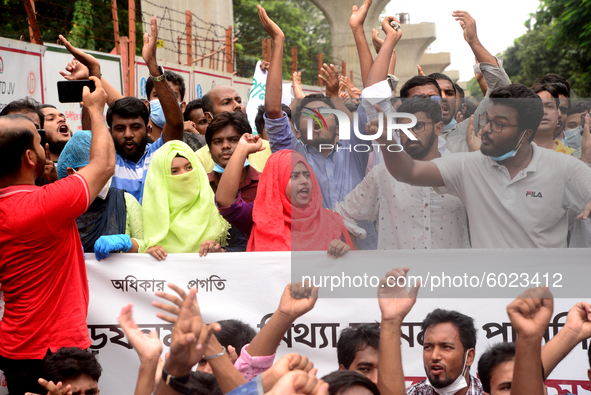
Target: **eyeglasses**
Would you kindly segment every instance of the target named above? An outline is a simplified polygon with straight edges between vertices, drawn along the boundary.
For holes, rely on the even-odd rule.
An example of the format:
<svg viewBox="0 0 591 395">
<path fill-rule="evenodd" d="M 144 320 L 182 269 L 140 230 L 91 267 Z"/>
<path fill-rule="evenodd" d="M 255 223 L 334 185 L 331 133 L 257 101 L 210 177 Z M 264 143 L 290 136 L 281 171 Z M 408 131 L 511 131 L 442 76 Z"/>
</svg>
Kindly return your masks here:
<svg viewBox="0 0 591 395">
<path fill-rule="evenodd" d="M 440 105 L 442 102 L 442 97 L 438 95 L 433 95 L 429 97 L 430 99 L 435 101 L 439 103 Z"/>
<path fill-rule="evenodd" d="M 410 128 L 406 128 L 416 134 L 423 133 L 425 130 L 425 125 L 428 124 L 434 124 L 434 122 L 418 121 L 417 121 L 415 126 Z M 398 137 L 400 137 L 403 133 L 400 129 L 396 129 L 395 131 Z"/>
<path fill-rule="evenodd" d="M 491 120 L 484 114 L 480 114 L 482 115 L 479 115 L 478 123 L 481 128 L 484 128 L 489 122 L 491 125 L 491 131 L 497 133 L 498 133 L 502 132 L 503 128 L 503 127 L 508 126 L 516 127 L 520 125 L 518 125 L 504 124 L 500 122 L 492 120 Z"/>
</svg>

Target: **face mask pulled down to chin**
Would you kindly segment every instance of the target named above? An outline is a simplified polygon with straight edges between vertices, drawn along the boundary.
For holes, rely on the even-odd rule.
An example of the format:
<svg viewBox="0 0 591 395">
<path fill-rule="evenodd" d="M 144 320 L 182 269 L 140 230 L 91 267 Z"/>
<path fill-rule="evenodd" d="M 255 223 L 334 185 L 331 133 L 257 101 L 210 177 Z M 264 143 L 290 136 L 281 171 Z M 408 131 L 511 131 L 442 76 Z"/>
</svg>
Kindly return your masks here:
<svg viewBox="0 0 591 395">
<path fill-rule="evenodd" d="M 442 388 L 438 388 L 434 387 L 428 378 L 428 383 L 434 390 L 437 394 L 442 395 L 453 395 L 459 391 L 467 387 L 468 385 L 465 378 L 465 374 L 467 358 L 468 350 L 464 357 L 464 363 L 463 368 L 461 373 L 455 381 L 447 386 Z"/>
</svg>

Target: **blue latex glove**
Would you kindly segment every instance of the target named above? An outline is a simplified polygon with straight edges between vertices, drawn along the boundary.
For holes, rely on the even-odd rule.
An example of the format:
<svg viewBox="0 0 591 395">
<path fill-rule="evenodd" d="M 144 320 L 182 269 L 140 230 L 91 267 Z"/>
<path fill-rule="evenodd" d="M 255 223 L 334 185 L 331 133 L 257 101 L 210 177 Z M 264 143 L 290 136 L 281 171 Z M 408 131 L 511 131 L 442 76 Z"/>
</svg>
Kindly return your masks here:
<svg viewBox="0 0 591 395">
<path fill-rule="evenodd" d="M 120 234 L 118 235 L 106 235 L 99 237 L 96 241 L 94 246 L 95 256 L 99 261 L 102 259 L 109 257 L 111 252 L 120 251 L 126 252 L 130 250 L 132 246 L 132 243 L 129 235 L 125 234 Z"/>
</svg>

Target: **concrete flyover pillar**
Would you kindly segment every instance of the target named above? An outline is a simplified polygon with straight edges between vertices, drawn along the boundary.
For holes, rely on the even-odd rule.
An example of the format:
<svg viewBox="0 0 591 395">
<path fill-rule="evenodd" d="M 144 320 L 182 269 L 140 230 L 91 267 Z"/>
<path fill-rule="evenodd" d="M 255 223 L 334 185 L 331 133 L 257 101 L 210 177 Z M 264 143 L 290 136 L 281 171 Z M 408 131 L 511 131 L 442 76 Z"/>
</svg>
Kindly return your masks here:
<svg viewBox="0 0 591 395">
<path fill-rule="evenodd" d="M 425 54 L 425 50 L 436 38 L 436 23 L 420 23 L 418 24 L 402 24 L 403 37 L 396 46 L 397 60 L 395 74 L 400 79 L 399 88 L 409 79 L 417 74 L 417 65 L 421 65 L 425 73 L 442 72 L 450 63 L 450 53 Z M 332 51 L 333 59 L 339 63 L 343 59 L 347 64 L 347 70 L 353 70 L 354 82 L 357 87 L 362 87 L 359 61 L 355 44 L 349 24 L 352 6 L 363 4 L 363 0 L 309 0 L 322 11 L 329 24 L 331 31 Z M 372 53 L 375 59 L 375 53 L 371 44 L 371 29 L 375 28 L 381 32 L 379 15 L 390 0 L 374 0 L 365 21 L 365 34 Z M 450 77 L 457 79 L 459 74 L 452 71 Z M 332 61 L 325 58 L 327 63 Z M 384 37 L 383 32 L 379 36 Z"/>
<path fill-rule="evenodd" d="M 400 80 L 399 85 L 399 89 L 409 79 L 417 74 L 417 65 L 421 65 L 426 75 L 433 71 L 424 70 L 423 64 L 421 61 L 427 48 L 436 38 L 436 27 L 435 23 L 420 23 L 418 24 L 405 24 L 401 25 L 402 33 L 402 38 L 396 46 L 396 55 L 397 59 L 395 73 Z"/>
<path fill-rule="evenodd" d="M 330 27 L 333 59 L 338 60 L 340 65 L 340 60 L 344 60 L 347 65 L 347 70 L 353 70 L 354 84 L 359 87 L 362 87 L 360 68 L 357 52 L 354 40 L 349 24 L 349 20 L 353 5 L 361 6 L 364 0 L 309 0 L 322 11 Z M 375 56 L 371 42 L 371 28 L 379 29 L 380 25 L 380 21 L 379 16 L 390 0 L 373 0 L 364 24 L 366 37 L 370 46 L 372 52 Z M 331 61 L 327 59 L 325 63 Z"/>
</svg>

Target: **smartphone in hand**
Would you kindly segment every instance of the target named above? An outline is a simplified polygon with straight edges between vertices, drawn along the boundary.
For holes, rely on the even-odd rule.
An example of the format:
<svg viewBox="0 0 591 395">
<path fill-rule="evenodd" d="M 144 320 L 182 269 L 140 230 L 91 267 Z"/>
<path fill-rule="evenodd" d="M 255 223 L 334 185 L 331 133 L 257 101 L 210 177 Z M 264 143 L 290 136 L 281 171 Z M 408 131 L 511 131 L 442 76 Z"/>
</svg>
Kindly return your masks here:
<svg viewBox="0 0 591 395">
<path fill-rule="evenodd" d="M 68 103 L 81 102 L 82 100 L 83 87 L 87 85 L 92 93 L 95 89 L 95 85 L 94 81 L 87 79 L 84 80 L 58 81 L 57 85 L 58 91 L 58 98 L 61 103 Z"/>
</svg>

